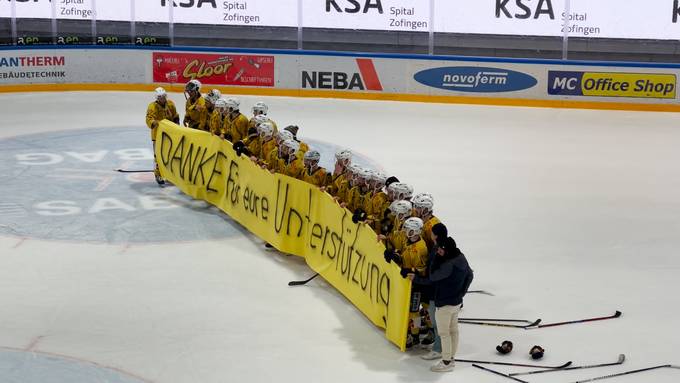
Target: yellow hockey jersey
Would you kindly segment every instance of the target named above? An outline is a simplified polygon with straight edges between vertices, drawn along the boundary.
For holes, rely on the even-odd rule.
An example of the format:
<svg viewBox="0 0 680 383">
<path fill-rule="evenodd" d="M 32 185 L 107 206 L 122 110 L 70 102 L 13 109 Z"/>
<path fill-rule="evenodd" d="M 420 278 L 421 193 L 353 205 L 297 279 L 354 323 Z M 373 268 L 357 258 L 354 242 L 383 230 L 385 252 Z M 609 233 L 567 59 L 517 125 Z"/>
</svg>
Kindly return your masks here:
<svg viewBox="0 0 680 383">
<path fill-rule="evenodd" d="M 222 133 L 224 122 L 224 118 L 218 110 L 214 110 L 211 114 L 209 120 L 208 126 L 209 130 L 212 134 L 221 135 Z"/>
<path fill-rule="evenodd" d="M 250 137 L 246 137 L 243 141 L 252 156 L 254 156 L 259 157 L 259 156 L 261 152 L 262 145 L 261 144 L 261 140 L 259 136 L 254 136 Z"/>
<path fill-rule="evenodd" d="M 298 152 L 295 159 L 291 162 L 287 163 L 285 167 L 284 174 L 288 175 L 288 176 L 300 179 L 304 170 L 304 164 L 300 152 Z"/>
<path fill-rule="evenodd" d="M 278 147 L 275 140 L 274 139 L 270 139 L 262 144 L 261 149 L 261 150 L 258 155 L 259 158 L 266 160 L 266 158 L 272 150 L 276 150 L 276 156 L 278 159 Z"/>
<path fill-rule="evenodd" d="M 158 102 L 154 101 L 148 105 L 146 116 L 146 125 L 151 131 L 151 140 L 155 141 L 156 137 L 157 123 L 164 119 L 179 123 L 179 117 L 174 102 L 168 99 L 166 102 L 165 106 L 161 106 Z"/>
<path fill-rule="evenodd" d="M 336 196 L 342 182 L 346 181 L 346 178 L 344 173 L 340 173 L 342 174 L 333 174 L 331 177 L 331 181 L 328 186 L 328 192 L 332 195 Z"/>
<path fill-rule="evenodd" d="M 432 249 L 434 245 L 434 243 L 432 239 L 432 227 L 436 224 L 442 222 L 435 216 L 433 216 L 423 224 L 423 231 L 422 235 L 427 245 L 428 250 Z"/>
<path fill-rule="evenodd" d="M 405 247 L 408 241 L 405 234 L 402 229 L 403 222 L 396 222 L 391 232 L 387 234 L 387 239 L 390 245 L 395 252 L 401 253 Z M 425 245 L 426 250 L 427 252 L 427 248 Z"/>
<path fill-rule="evenodd" d="M 278 147 L 276 147 L 268 152 L 264 158 L 264 162 L 268 169 L 275 171 L 277 171 L 278 167 L 279 161 L 282 161 L 279 156 L 278 151 Z"/>
<path fill-rule="evenodd" d="M 428 258 L 428 252 L 426 244 L 424 240 L 421 238 L 417 241 L 412 243 L 410 242 L 406 243 L 400 254 L 402 258 L 402 267 L 409 269 L 416 269 L 420 275 L 425 275 Z"/>
<path fill-rule="evenodd" d="M 246 116 L 240 113 L 237 116 L 230 115 L 225 118 L 225 132 L 232 136 L 231 142 L 236 142 L 243 139 L 247 136 L 248 124 L 248 120 Z"/>
<path fill-rule="evenodd" d="M 387 194 L 381 191 L 379 191 L 371 196 L 371 205 L 369 214 L 375 219 L 379 220 L 383 218 L 384 211 L 390 206 L 390 202 Z"/>
<path fill-rule="evenodd" d="M 190 99 L 186 101 L 185 110 L 186 110 L 185 117 L 185 125 L 192 129 L 207 130 L 206 126 L 208 121 L 207 110 L 205 103 L 205 99 L 202 97 L 198 97 L 197 100 L 192 103 Z"/>
<path fill-rule="evenodd" d="M 326 171 L 323 167 L 318 167 L 314 172 L 310 174 L 309 169 L 305 168 L 302 173 L 302 180 L 318 187 L 322 187 L 325 186 L 326 178 Z"/>
<path fill-rule="evenodd" d="M 370 192 L 365 192 L 367 193 L 362 192 L 361 188 L 357 186 L 350 188 L 348 195 L 347 201 L 347 206 L 349 210 L 353 212 L 357 209 L 360 208 L 365 211 L 366 207 L 366 203 L 365 202 L 367 198 L 370 194 Z"/>
</svg>

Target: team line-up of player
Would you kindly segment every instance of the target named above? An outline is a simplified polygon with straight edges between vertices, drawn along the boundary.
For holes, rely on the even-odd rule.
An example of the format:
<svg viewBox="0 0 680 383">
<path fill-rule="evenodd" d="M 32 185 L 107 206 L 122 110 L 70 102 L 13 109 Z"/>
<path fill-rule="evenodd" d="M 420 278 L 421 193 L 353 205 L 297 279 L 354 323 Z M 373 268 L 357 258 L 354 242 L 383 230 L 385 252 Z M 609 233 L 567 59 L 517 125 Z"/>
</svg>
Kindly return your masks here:
<svg viewBox="0 0 680 383">
<path fill-rule="evenodd" d="M 394 262 L 402 268 L 402 276 L 413 281 L 407 340 L 407 349 L 419 344 L 426 346 L 434 345 L 433 351 L 425 356 L 429 359 L 443 358 L 441 362 L 432 367 L 433 371 L 451 371 L 458 340 L 457 317 L 464 295 L 472 280 L 472 273 L 465 258 L 447 232 L 446 228 L 433 213 L 433 197 L 427 193 L 414 194 L 413 187 L 381 172 L 352 163 L 352 152 L 344 148 L 335 153 L 335 166 L 332 173 L 319 165 L 320 153 L 297 138 L 298 127 L 293 124 L 280 131 L 275 122 L 268 117 L 268 106 L 262 102 L 256 102 L 252 108 L 253 117 L 249 118 L 240 112 L 240 102 L 234 97 L 223 97 L 215 88 L 203 96 L 200 91 L 201 83 L 197 80 L 191 80 L 185 85 L 186 107 L 182 125 L 187 128 L 205 131 L 230 142 L 238 155 L 246 155 L 257 164 L 273 173 L 284 174 L 312 184 L 333 196 L 339 204 L 353 212 L 353 222 L 369 224 L 386 246 L 385 262 Z M 155 147 L 156 131 L 161 120 L 166 119 L 179 124 L 180 120 L 175 106 L 163 88 L 156 88 L 154 101 L 148 105 L 146 120 Z M 165 184 L 156 163 L 154 174 L 159 185 Z M 439 279 L 433 281 L 429 277 L 436 273 Z M 446 327 L 443 332 L 437 321 Z"/>
</svg>

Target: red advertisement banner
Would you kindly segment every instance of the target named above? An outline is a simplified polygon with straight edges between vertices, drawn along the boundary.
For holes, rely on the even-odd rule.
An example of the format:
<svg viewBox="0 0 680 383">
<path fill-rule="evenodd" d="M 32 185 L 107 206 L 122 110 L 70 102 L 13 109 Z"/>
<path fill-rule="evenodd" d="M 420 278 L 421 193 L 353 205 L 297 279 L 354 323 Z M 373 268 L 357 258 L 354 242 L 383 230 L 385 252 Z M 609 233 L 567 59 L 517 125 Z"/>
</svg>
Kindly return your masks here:
<svg viewBox="0 0 680 383">
<path fill-rule="evenodd" d="M 162 52 L 153 52 L 153 82 L 168 83 L 185 83 L 193 79 L 198 79 L 202 84 L 218 85 L 274 87 L 274 56 L 227 54 L 205 54 Z"/>
</svg>

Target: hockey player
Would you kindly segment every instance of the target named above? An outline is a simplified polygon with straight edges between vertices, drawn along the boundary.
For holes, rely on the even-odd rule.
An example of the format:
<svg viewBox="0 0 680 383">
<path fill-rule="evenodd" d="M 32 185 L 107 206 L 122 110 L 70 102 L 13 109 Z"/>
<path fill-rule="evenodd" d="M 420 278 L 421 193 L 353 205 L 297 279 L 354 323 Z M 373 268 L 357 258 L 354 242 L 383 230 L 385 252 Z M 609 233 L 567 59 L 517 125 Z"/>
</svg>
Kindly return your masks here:
<svg viewBox="0 0 680 383">
<path fill-rule="evenodd" d="M 412 199 L 415 215 L 423 220 L 424 224 L 423 231 L 423 237 L 429 250 L 433 249 L 435 244 L 434 243 L 432 233 L 432 227 L 436 224 L 441 222 L 437 217 L 433 215 L 433 199 L 430 194 L 421 193 L 414 196 Z"/>
<path fill-rule="evenodd" d="M 214 110 L 211 114 L 208 126 L 211 134 L 221 136 L 223 135 L 224 124 L 224 120 L 227 113 L 227 103 L 225 98 L 220 98 L 215 101 L 215 105 Z"/>
<path fill-rule="evenodd" d="M 212 89 L 211 91 L 204 96 L 206 109 L 206 113 L 203 115 L 206 119 L 205 123 L 202 123 L 203 129 L 206 131 L 211 131 L 210 125 L 214 115 L 216 115 L 216 110 L 215 106 L 218 99 L 220 99 L 221 95 L 220 91 L 216 89 Z"/>
<path fill-rule="evenodd" d="M 205 125 L 208 119 L 205 101 L 200 92 L 201 84 L 198 80 L 190 80 L 185 86 L 185 95 L 187 98 L 185 108 L 185 116 L 183 120 L 183 125 L 193 129 L 206 130 Z"/>
<path fill-rule="evenodd" d="M 256 127 L 258 123 L 255 119 L 258 116 L 263 116 L 267 118 L 267 121 L 262 122 L 270 122 L 274 129 L 274 134 L 278 133 L 278 129 L 276 123 L 272 120 L 271 120 L 267 114 L 268 112 L 268 106 L 264 102 L 260 101 L 255 103 L 255 104 L 252 108 L 253 117 L 249 120 L 249 126 Z"/>
<path fill-rule="evenodd" d="M 347 183 L 348 171 L 348 167 L 351 162 L 352 154 L 350 150 L 346 149 L 340 149 L 335 154 L 335 167 L 330 181 L 328 185 L 327 191 L 333 196 L 337 196 L 340 189 L 342 185 Z"/>
<path fill-rule="evenodd" d="M 309 150 L 309 146 L 307 144 L 302 141 L 298 139 L 297 134 L 299 130 L 299 127 L 295 125 L 290 125 L 285 128 L 284 129 L 292 133 L 294 137 L 294 141 L 295 139 L 300 145 L 300 151 L 305 152 Z"/>
<path fill-rule="evenodd" d="M 243 147 L 246 148 L 245 152 L 253 161 L 258 162 L 257 154 L 261 152 L 261 141 L 260 132 L 255 128 L 249 128 L 247 137 L 237 143 L 243 143 Z M 236 151 L 237 146 L 235 142 L 234 147 Z M 240 155 L 240 154 L 237 150 L 237 154 Z"/>
<path fill-rule="evenodd" d="M 386 248 L 398 252 L 402 250 L 406 244 L 406 239 L 402 230 L 402 226 L 405 220 L 411 217 L 412 211 L 412 205 L 410 201 L 402 200 L 399 200 L 392 202 L 389 208 L 390 211 L 389 222 L 383 229 L 383 233 L 388 233 L 379 235 L 377 239 L 385 241 Z"/>
<path fill-rule="evenodd" d="M 385 186 L 389 179 L 391 181 L 395 183 L 396 177 L 387 177 L 387 175 L 379 171 L 374 171 L 372 174 L 370 185 L 372 189 L 371 196 L 366 202 L 366 211 L 368 215 L 368 222 L 377 234 L 380 234 L 379 228 L 381 220 L 384 218 L 384 213 L 391 202 L 384 190 Z"/>
<path fill-rule="evenodd" d="M 372 170 L 365 168 L 360 168 L 353 178 L 352 188 L 349 190 L 347 205 L 348 209 L 356 214 L 358 210 L 362 211 L 364 216 L 366 214 L 365 209 L 365 200 L 370 198 L 370 189 L 369 184 L 372 174 Z"/>
<path fill-rule="evenodd" d="M 304 160 L 304 169 L 302 173 L 302 180 L 314 185 L 325 190 L 325 185 L 327 177 L 327 173 L 325 168 L 319 166 L 320 157 L 320 153 L 314 149 L 309 151 L 305 152 L 303 156 Z"/>
<path fill-rule="evenodd" d="M 284 147 L 286 147 L 288 156 L 286 165 L 282 173 L 294 178 L 301 179 L 303 171 L 304 171 L 303 154 L 300 150 L 300 146 L 298 142 L 294 140 L 284 141 Z"/>
<path fill-rule="evenodd" d="M 209 113 L 211 113 L 214 109 L 216 101 L 221 98 L 221 92 L 217 89 L 213 89 L 204 96 L 206 108 Z"/>
<path fill-rule="evenodd" d="M 228 98 L 227 101 L 228 114 L 225 120 L 225 138 L 231 142 L 236 142 L 241 140 L 247 136 L 248 126 L 248 118 L 239 112 L 239 106 L 240 102 L 234 98 Z"/>
<path fill-rule="evenodd" d="M 287 140 L 293 140 L 291 132 L 283 131 L 279 131 L 275 136 L 274 143 L 274 147 L 266 153 L 264 153 L 264 166 L 271 171 L 275 171 L 281 158 L 279 152 L 282 146 L 282 143 Z"/>
<path fill-rule="evenodd" d="M 386 194 L 390 205 L 393 201 L 404 200 L 409 201 L 413 192 L 413 188 L 409 185 L 398 181 L 396 177 L 389 177 L 386 181 Z M 380 221 L 375 223 L 376 227 L 375 226 L 376 232 L 380 235 L 386 235 L 391 231 L 394 226 L 394 220 L 390 210 L 389 204 L 387 208 L 382 207 L 377 208 L 379 212 L 382 208 L 383 212 L 381 215 L 377 213 L 375 215 L 381 216 Z"/>
<path fill-rule="evenodd" d="M 385 250 L 385 260 L 388 262 L 393 261 L 402 268 L 402 275 L 405 277 L 408 273 L 413 273 L 422 277 L 425 276 L 428 259 L 428 253 L 425 241 L 421 237 L 423 222 L 420 218 L 412 217 L 404 221 L 401 231 L 405 240 L 403 248 L 399 251 L 395 251 Z M 411 302 L 409 312 L 409 332 L 406 347 L 409 348 L 419 343 L 421 318 L 420 314 L 421 292 L 418 285 L 412 285 Z"/>
<path fill-rule="evenodd" d="M 347 207 L 350 202 L 350 193 L 351 189 L 355 186 L 356 182 L 356 178 L 358 174 L 363 168 L 357 164 L 351 163 L 347 167 L 347 169 L 344 175 L 345 179 L 339 186 L 336 193 L 335 197 L 340 203 L 341 207 Z"/>
<path fill-rule="evenodd" d="M 257 129 L 259 134 L 260 140 L 260 147 L 256 154 L 259 160 L 264 159 L 264 154 L 269 152 L 276 147 L 276 142 L 274 138 L 274 129 L 272 125 L 268 123 L 263 123 L 258 125 Z"/>
<path fill-rule="evenodd" d="M 154 150 L 154 175 L 156 180 L 159 185 L 162 185 L 166 182 L 161 178 L 159 168 L 156 162 L 155 151 L 156 134 L 158 125 L 161 120 L 166 119 L 172 121 L 177 124 L 179 124 L 179 117 L 174 102 L 167 98 L 167 93 L 164 88 L 159 87 L 155 89 L 155 100 L 148 105 L 146 116 L 146 125 L 150 130 L 152 143 Z"/>
</svg>

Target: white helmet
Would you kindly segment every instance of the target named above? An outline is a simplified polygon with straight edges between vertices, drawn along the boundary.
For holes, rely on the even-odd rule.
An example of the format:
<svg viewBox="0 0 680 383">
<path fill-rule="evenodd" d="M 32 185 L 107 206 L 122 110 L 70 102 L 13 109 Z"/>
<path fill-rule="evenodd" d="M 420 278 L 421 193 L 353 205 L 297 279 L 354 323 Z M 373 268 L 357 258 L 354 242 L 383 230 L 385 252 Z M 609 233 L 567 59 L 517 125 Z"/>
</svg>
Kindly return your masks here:
<svg viewBox="0 0 680 383">
<path fill-rule="evenodd" d="M 213 104 L 215 104 L 217 100 L 221 97 L 221 95 L 220 91 L 216 89 L 212 89 L 210 92 L 205 95 L 206 102 L 207 101 L 208 101 Z"/>
<path fill-rule="evenodd" d="M 410 199 L 413 194 L 413 187 L 405 183 L 399 182 L 394 182 L 388 187 L 388 191 L 392 193 L 392 194 L 396 200 Z"/>
<path fill-rule="evenodd" d="M 193 91 L 200 92 L 201 85 L 202 85 L 199 80 L 193 79 L 195 80 L 190 80 L 185 86 L 185 92 L 189 92 Z"/>
<path fill-rule="evenodd" d="M 339 149 L 335 154 L 336 161 L 348 163 L 351 161 L 352 157 L 352 152 L 348 149 Z"/>
<path fill-rule="evenodd" d="M 355 163 L 352 163 L 347 166 L 348 171 L 354 175 L 358 174 L 361 170 L 363 168 L 359 165 Z"/>
<path fill-rule="evenodd" d="M 422 192 L 424 193 L 419 193 L 413 196 L 412 200 L 415 201 L 416 199 L 423 198 L 431 200 L 432 202 L 434 201 L 433 197 L 430 193 L 426 193 Z"/>
<path fill-rule="evenodd" d="M 239 107 L 240 103 L 238 99 L 231 97 L 229 98 L 227 98 L 227 107 L 230 109 L 235 110 L 239 110 Z"/>
<path fill-rule="evenodd" d="M 257 128 L 258 133 L 263 140 L 266 141 L 270 140 L 273 136 L 274 130 L 272 125 L 267 123 L 263 123 L 258 125 Z"/>
<path fill-rule="evenodd" d="M 372 170 L 367 168 L 362 168 L 357 174 L 357 176 L 367 182 L 369 182 L 372 177 Z"/>
<path fill-rule="evenodd" d="M 427 193 L 420 193 L 413 197 L 412 200 L 414 208 L 421 214 L 426 214 L 432 212 L 433 208 L 433 199 L 431 195 Z"/>
<path fill-rule="evenodd" d="M 403 224 L 402 229 L 406 234 L 407 238 L 410 238 L 415 236 L 419 236 L 422 232 L 424 225 L 422 219 L 416 217 L 412 217 L 405 220 Z"/>
<path fill-rule="evenodd" d="M 215 101 L 215 109 L 221 110 L 223 111 L 227 109 L 227 101 L 225 98 L 221 97 Z"/>
<path fill-rule="evenodd" d="M 281 143 L 288 140 L 293 140 L 294 138 L 291 132 L 284 130 L 282 130 L 278 132 L 276 138 L 277 139 L 277 143 Z"/>
<path fill-rule="evenodd" d="M 372 173 L 372 177 L 371 178 L 377 188 L 378 187 L 384 186 L 386 181 L 388 177 L 386 174 L 376 170 L 375 169 Z"/>
<path fill-rule="evenodd" d="M 167 97 L 167 93 L 165 89 L 161 87 L 159 87 L 155 89 L 155 96 L 156 100 L 161 99 L 159 98 Z"/>
<path fill-rule="evenodd" d="M 283 142 L 282 146 L 285 150 L 286 153 L 290 155 L 293 154 L 299 150 L 299 142 L 298 142 L 294 140 L 287 140 Z"/>
<path fill-rule="evenodd" d="M 264 102 L 260 101 L 256 103 L 255 103 L 252 109 L 253 114 L 257 114 L 260 113 L 266 115 L 268 111 L 268 107 Z"/>
<path fill-rule="evenodd" d="M 412 205 L 410 201 L 402 200 L 398 200 L 391 203 L 388 209 L 396 216 L 398 220 L 403 220 L 411 216 L 412 210 Z"/>
<path fill-rule="evenodd" d="M 256 125 L 257 125 L 270 122 L 270 119 L 265 115 L 258 115 L 254 117 L 254 121 Z"/>
<path fill-rule="evenodd" d="M 304 153 L 304 161 L 312 161 L 316 163 L 318 163 L 320 159 L 320 153 L 316 150 L 310 150 Z"/>
</svg>

